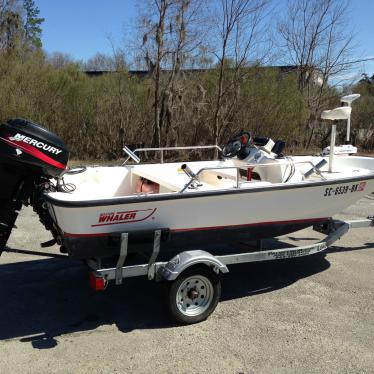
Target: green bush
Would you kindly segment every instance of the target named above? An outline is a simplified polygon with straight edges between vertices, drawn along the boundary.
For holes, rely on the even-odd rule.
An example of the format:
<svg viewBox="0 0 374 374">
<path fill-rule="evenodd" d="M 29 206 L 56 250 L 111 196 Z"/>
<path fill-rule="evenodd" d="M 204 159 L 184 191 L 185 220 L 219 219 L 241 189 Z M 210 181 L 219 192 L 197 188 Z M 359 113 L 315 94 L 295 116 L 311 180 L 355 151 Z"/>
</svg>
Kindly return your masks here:
<svg viewBox="0 0 374 374">
<path fill-rule="evenodd" d="M 0 118 L 3 122 L 12 117 L 24 117 L 40 123 L 59 135 L 70 147 L 73 158 L 90 159 L 116 159 L 122 155 L 123 144 L 143 143 L 151 146 L 153 130 L 153 81 L 148 78 L 140 79 L 130 75 L 126 71 L 114 72 L 95 77 L 88 77 L 77 63 L 67 63 L 60 67 L 53 66 L 42 52 L 31 52 L 21 57 L 15 53 L 4 53 L 0 55 Z M 235 100 L 228 94 L 223 101 L 222 132 L 219 138 L 222 142 L 234 133 L 243 129 L 252 130 L 255 135 L 270 136 L 276 139 L 282 139 L 292 145 L 297 145 L 302 136 L 303 125 L 309 116 L 305 103 L 297 88 L 296 76 L 292 73 L 282 74 L 276 69 L 255 67 L 246 69 L 235 92 Z M 215 102 L 217 70 L 193 72 L 182 72 L 177 81 L 177 94 L 171 105 L 171 124 L 163 141 L 164 145 L 177 145 L 208 144 L 212 142 L 213 111 Z M 373 85 L 362 84 L 357 87 L 363 96 L 355 105 L 353 122 L 357 129 L 369 129 L 373 124 Z M 367 148 L 374 147 L 372 138 L 360 141 Z M 313 146 L 320 146 L 318 135 Z M 163 72 L 163 78 L 166 82 L 169 73 Z"/>
</svg>

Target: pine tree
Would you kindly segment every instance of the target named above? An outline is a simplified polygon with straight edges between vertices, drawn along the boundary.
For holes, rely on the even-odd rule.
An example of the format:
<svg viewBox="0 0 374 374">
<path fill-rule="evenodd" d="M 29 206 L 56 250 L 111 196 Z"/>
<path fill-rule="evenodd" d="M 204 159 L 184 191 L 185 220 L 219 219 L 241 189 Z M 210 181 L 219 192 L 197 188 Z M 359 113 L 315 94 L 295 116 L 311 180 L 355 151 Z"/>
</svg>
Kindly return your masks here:
<svg viewBox="0 0 374 374">
<path fill-rule="evenodd" d="M 38 49 L 42 47 L 41 35 L 42 31 L 41 26 L 45 19 L 40 17 L 39 18 L 40 11 L 36 5 L 35 6 L 34 0 L 23 0 L 23 6 L 25 10 L 26 14 L 25 22 L 24 26 L 25 34 L 25 40 L 27 44 L 31 47 Z"/>
</svg>

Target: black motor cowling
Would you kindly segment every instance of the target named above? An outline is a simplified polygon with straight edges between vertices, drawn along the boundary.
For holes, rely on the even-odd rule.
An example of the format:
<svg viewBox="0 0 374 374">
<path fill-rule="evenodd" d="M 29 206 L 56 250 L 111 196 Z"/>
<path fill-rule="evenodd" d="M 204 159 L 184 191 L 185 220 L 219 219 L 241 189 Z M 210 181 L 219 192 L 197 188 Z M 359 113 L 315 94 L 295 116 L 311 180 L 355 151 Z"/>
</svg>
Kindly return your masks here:
<svg viewBox="0 0 374 374">
<path fill-rule="evenodd" d="M 43 181 L 47 182 L 51 177 L 57 177 L 63 173 L 66 168 L 69 156 L 69 152 L 66 146 L 61 139 L 41 126 L 28 120 L 20 119 L 13 119 L 0 126 L 0 254 L 5 246 L 22 205 L 32 203 L 32 199 L 35 194 L 35 188 L 43 183 Z"/>
<path fill-rule="evenodd" d="M 60 175 L 65 169 L 68 161 L 69 153 L 68 149 L 61 139 L 46 129 L 39 125 L 30 121 L 22 119 L 13 119 L 0 126 L 0 151 L 1 159 L 0 163 L 4 162 L 11 165 L 24 168 L 27 166 L 27 170 L 36 172 L 38 174 L 53 177 Z"/>
</svg>

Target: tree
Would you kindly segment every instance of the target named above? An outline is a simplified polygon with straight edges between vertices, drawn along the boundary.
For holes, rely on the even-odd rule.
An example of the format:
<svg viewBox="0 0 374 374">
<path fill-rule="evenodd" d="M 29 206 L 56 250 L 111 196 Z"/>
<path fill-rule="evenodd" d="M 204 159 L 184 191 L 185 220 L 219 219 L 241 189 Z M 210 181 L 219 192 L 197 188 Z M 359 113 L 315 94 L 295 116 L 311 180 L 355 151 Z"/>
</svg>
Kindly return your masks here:
<svg viewBox="0 0 374 374">
<path fill-rule="evenodd" d="M 87 71 L 116 71 L 116 65 L 115 58 L 114 60 L 111 56 L 101 53 L 97 53 L 96 55 L 89 59 L 88 60 L 84 65 L 84 69 Z"/>
<path fill-rule="evenodd" d="M 306 125 L 302 131 L 305 135 L 304 144 L 307 148 L 311 144 L 315 129 L 319 121 L 321 110 L 326 107 L 330 97 L 328 82 L 351 68 L 350 58 L 352 51 L 353 36 L 349 29 L 346 17 L 348 10 L 348 2 L 344 0 L 288 0 L 287 16 L 278 25 L 279 34 L 284 44 L 280 47 L 284 52 L 286 63 L 296 65 L 298 69 L 298 86 L 300 91 L 305 99 L 309 109 L 310 115 Z"/>
<path fill-rule="evenodd" d="M 41 26 L 45 19 L 39 16 L 40 12 L 38 8 L 35 4 L 34 0 L 23 0 L 23 6 L 26 14 L 25 17 L 24 29 L 25 33 L 25 41 L 29 47 L 34 48 L 40 49 L 42 46 L 41 36 L 42 30 Z"/>
<path fill-rule="evenodd" d="M 15 50 L 22 40 L 23 36 L 23 27 L 21 14 L 18 2 L 17 0 L 0 0 L 0 49 L 9 52 Z"/>
<path fill-rule="evenodd" d="M 366 73 L 363 73 L 362 76 L 361 80 L 358 82 L 363 83 L 372 84 L 374 81 L 374 74 L 372 77 L 368 77 L 370 76 Z"/>
<path fill-rule="evenodd" d="M 213 106 L 213 140 L 215 144 L 219 144 L 222 134 L 229 124 L 229 120 L 235 110 L 239 95 L 240 86 L 249 70 L 248 69 L 250 54 L 253 50 L 255 45 L 260 42 L 259 34 L 258 32 L 265 13 L 265 9 L 268 4 L 268 0 L 220 0 L 218 7 L 215 12 L 216 16 L 214 20 L 216 27 L 215 31 L 217 38 L 213 37 L 214 44 L 218 46 L 213 53 L 218 61 L 217 65 L 218 73 L 215 102 Z M 251 57 L 255 60 L 255 54 Z"/>
<path fill-rule="evenodd" d="M 374 145 L 374 75 L 370 77 L 366 74 L 363 74 L 363 78 L 357 83 L 347 89 L 348 93 L 352 92 L 361 94 L 360 99 L 354 102 L 354 108 L 352 112 L 352 122 L 353 126 L 352 130 L 355 140 L 364 148 L 368 150 L 373 149 Z"/>
<path fill-rule="evenodd" d="M 181 106 L 181 88 L 178 82 L 181 77 L 181 69 L 191 56 L 193 51 L 200 45 L 200 41 L 203 36 L 198 26 L 201 14 L 199 12 L 204 2 L 197 0 L 153 0 L 147 13 L 141 17 L 142 50 L 145 61 L 154 85 L 153 96 L 154 127 L 153 138 L 153 144 L 159 146 L 163 143 L 170 144 L 170 129 L 174 132 L 174 143 L 178 142 L 177 128 L 173 117 Z"/>
<path fill-rule="evenodd" d="M 58 52 L 53 52 L 47 56 L 47 62 L 55 68 L 60 69 L 66 66 L 72 65 L 76 63 L 71 55 L 66 53 Z"/>
<path fill-rule="evenodd" d="M 35 5 L 33 0 L 5 0 L 0 0 L 0 49 L 8 51 L 26 52 L 29 50 L 41 49 L 42 44 L 41 39 L 41 25 L 44 21 L 44 18 L 39 18 L 39 10 Z"/>
</svg>

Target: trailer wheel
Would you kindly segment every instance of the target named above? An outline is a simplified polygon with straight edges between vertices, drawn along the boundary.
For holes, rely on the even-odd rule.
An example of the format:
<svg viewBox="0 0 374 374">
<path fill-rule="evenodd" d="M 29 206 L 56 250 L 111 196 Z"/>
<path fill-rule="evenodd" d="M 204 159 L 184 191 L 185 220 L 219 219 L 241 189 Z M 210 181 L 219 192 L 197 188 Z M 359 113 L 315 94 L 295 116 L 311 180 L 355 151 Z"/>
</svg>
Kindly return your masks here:
<svg viewBox="0 0 374 374">
<path fill-rule="evenodd" d="M 200 322 L 208 318 L 210 314 L 214 311 L 219 301 L 221 293 L 221 285 L 218 277 L 210 268 L 203 266 L 186 269 L 170 286 L 168 297 L 168 304 L 171 314 L 175 321 L 181 324 L 191 324 Z"/>
</svg>

